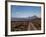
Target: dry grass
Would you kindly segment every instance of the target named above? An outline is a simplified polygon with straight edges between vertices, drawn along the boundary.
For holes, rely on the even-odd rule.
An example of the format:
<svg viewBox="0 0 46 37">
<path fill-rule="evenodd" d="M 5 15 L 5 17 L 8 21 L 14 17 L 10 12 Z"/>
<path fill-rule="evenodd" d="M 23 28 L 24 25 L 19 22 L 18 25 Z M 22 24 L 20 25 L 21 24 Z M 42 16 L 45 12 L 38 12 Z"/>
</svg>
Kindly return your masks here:
<svg viewBox="0 0 46 37">
<path fill-rule="evenodd" d="M 28 26 L 28 22 L 22 21 L 12 21 L 11 24 L 11 31 L 26 31 Z"/>
</svg>

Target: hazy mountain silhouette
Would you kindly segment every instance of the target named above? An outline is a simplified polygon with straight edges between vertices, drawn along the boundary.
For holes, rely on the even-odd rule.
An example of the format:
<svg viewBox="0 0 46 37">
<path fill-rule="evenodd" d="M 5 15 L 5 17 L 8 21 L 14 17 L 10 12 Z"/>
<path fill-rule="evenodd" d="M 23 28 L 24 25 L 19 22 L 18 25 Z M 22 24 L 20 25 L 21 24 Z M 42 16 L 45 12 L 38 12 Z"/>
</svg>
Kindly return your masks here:
<svg viewBox="0 0 46 37">
<path fill-rule="evenodd" d="M 31 21 L 35 19 L 39 19 L 39 17 L 35 16 L 30 17 L 30 16 L 26 18 L 11 18 L 11 21 Z"/>
</svg>

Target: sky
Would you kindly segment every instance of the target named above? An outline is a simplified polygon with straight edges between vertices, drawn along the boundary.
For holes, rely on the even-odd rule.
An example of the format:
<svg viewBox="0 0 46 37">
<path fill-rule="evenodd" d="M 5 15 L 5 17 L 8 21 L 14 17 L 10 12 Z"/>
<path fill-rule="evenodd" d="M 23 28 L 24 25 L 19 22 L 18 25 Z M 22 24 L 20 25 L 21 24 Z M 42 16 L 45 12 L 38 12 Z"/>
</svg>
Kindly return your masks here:
<svg viewBox="0 0 46 37">
<path fill-rule="evenodd" d="M 41 17 L 41 7 L 39 6 L 23 6 L 11 5 L 11 17 L 14 18 L 21 18 L 30 17 L 34 16 Z"/>
</svg>

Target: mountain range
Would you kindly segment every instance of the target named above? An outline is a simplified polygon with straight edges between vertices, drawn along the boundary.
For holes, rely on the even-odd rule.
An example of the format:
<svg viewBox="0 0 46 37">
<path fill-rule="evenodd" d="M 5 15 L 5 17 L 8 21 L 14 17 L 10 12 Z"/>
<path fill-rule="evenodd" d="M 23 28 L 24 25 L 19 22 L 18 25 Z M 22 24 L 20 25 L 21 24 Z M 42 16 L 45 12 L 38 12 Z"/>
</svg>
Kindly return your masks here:
<svg viewBox="0 0 46 37">
<path fill-rule="evenodd" d="M 33 17 L 21 18 L 11 18 L 11 21 L 31 21 L 36 19 L 40 19 L 40 18 L 36 16 L 31 16 Z"/>
</svg>

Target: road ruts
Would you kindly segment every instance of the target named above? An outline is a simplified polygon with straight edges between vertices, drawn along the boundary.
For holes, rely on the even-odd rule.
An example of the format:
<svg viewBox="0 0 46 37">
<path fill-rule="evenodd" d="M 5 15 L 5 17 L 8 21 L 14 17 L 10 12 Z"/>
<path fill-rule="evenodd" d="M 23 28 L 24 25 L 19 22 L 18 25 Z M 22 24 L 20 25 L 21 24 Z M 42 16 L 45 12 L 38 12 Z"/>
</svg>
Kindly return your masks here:
<svg viewBox="0 0 46 37">
<path fill-rule="evenodd" d="M 37 30 L 37 29 L 31 21 L 28 26 L 28 31 L 33 30 Z"/>
</svg>

